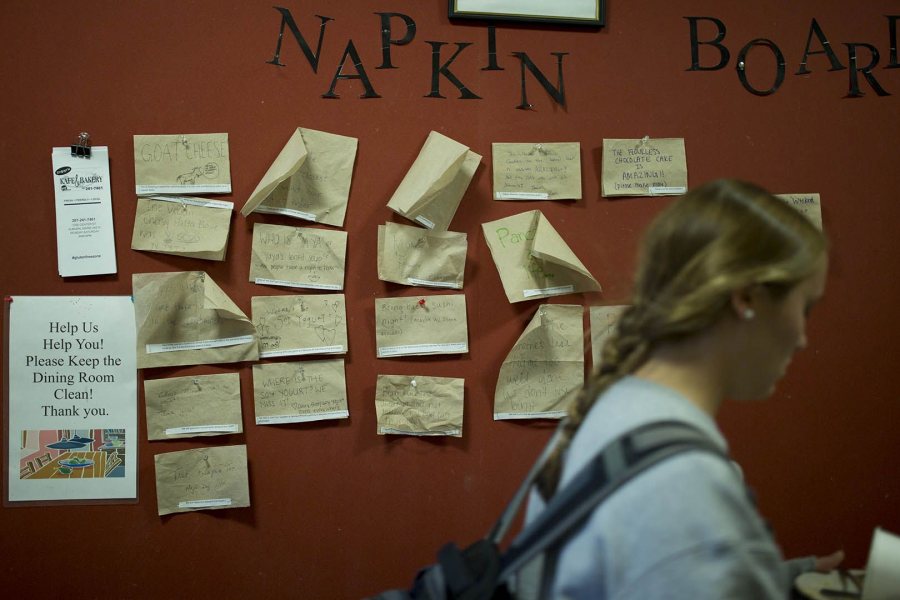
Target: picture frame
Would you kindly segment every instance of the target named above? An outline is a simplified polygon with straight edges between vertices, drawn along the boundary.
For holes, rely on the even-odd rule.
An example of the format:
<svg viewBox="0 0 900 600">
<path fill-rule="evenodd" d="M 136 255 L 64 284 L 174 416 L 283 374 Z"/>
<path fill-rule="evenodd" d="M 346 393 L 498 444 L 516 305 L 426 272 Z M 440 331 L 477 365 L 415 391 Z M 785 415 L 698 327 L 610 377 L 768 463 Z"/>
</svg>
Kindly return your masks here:
<svg viewBox="0 0 900 600">
<path fill-rule="evenodd" d="M 454 19 L 470 19 L 527 22 L 580 26 L 597 28 L 605 26 L 605 0 L 448 0 L 449 8 L 449 18 Z"/>
</svg>

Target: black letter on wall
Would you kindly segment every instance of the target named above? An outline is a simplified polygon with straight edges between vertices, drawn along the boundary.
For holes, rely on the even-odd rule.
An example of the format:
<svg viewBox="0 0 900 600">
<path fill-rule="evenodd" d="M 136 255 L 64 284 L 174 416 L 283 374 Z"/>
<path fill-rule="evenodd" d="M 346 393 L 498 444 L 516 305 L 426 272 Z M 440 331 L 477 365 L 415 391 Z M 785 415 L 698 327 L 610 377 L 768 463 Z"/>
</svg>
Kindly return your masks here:
<svg viewBox="0 0 900 600">
<path fill-rule="evenodd" d="M 730 54 L 727 48 L 723 45 L 719 43 L 725 38 L 726 32 L 726 27 L 722 21 L 713 17 L 683 17 L 690 22 L 691 54 L 691 66 L 688 71 L 718 70 L 726 66 L 730 58 Z M 718 49 L 720 56 L 720 60 L 716 65 L 705 67 L 700 65 L 699 58 L 699 45 L 710 45 Z M 717 28 L 717 36 L 711 41 L 698 41 L 698 30 L 697 23 L 701 20 L 705 20 L 714 23 Z"/>
<path fill-rule="evenodd" d="M 499 66 L 497 62 L 496 37 L 496 29 L 494 25 L 488 25 L 487 29 L 488 39 L 488 65 L 482 68 L 483 71 L 498 70 L 506 70 Z"/>
<path fill-rule="evenodd" d="M 431 92 L 424 97 L 446 98 L 440 94 L 440 75 L 444 75 L 449 81 L 455 85 L 460 92 L 460 99 L 480 99 L 480 97 L 469 90 L 449 69 L 450 64 L 455 60 L 462 50 L 471 45 L 471 43 L 456 42 L 457 49 L 451 58 L 442 65 L 440 64 L 441 54 L 441 47 L 448 42 L 442 42 L 426 41 L 432 48 L 432 71 Z"/>
<path fill-rule="evenodd" d="M 783 83 L 785 75 L 785 60 L 783 55 L 778 46 L 770 40 L 762 38 L 758 38 L 750 41 L 742 48 L 737 58 L 737 69 L 739 78 L 744 88 L 748 91 L 759 96 L 765 96 L 773 94 L 780 86 Z M 749 51 L 753 46 L 763 46 L 771 49 L 776 59 L 777 64 L 775 81 L 772 87 L 767 90 L 758 90 L 752 87 L 747 80 L 746 75 L 746 58 Z"/>
<path fill-rule="evenodd" d="M 888 15 L 886 16 L 889 21 L 889 36 L 890 41 L 889 45 L 890 49 L 890 63 L 883 68 L 900 68 L 900 63 L 898 63 L 897 34 L 897 23 L 900 19 L 900 15 Z"/>
<path fill-rule="evenodd" d="M 557 85 L 555 88 L 524 52 L 514 52 L 513 55 L 519 58 L 521 66 L 521 103 L 515 108 L 522 109 L 528 109 L 533 107 L 527 100 L 526 85 L 526 77 L 525 73 L 527 68 L 541 85 L 557 104 L 565 107 L 566 103 L 565 96 L 562 64 L 564 56 L 568 54 L 564 52 L 554 52 L 550 54 L 556 56 L 558 69 Z"/>
<path fill-rule="evenodd" d="M 310 64 L 314 73 L 317 72 L 318 64 L 327 22 L 334 19 L 330 17 L 325 17 L 316 15 L 321 21 L 319 36 L 316 52 L 312 52 L 310 47 L 301 33 L 289 10 L 281 7 L 273 7 L 281 13 L 282 18 L 278 40 L 275 52 L 272 60 L 265 62 L 279 66 L 286 66 L 280 62 L 280 55 L 285 25 L 286 23 L 290 30 Z"/>
<path fill-rule="evenodd" d="M 414 39 L 416 32 L 416 25 L 413 19 L 406 15 L 399 13 L 386 12 L 384 13 L 373 13 L 381 16 L 381 26 L 382 64 L 376 69 L 392 69 L 396 68 L 391 61 L 390 45 L 407 45 Z M 392 17 L 398 17 L 402 19 L 406 26 L 406 32 L 401 39 L 391 39 L 392 30 L 390 21 Z"/>
<path fill-rule="evenodd" d="M 380 98 L 381 96 L 376 93 L 369 80 L 352 40 L 348 40 L 348 44 L 338 66 L 337 72 L 332 81 L 329 91 L 321 96 L 324 98 L 340 98 L 335 92 L 336 83 L 340 79 L 360 79 L 365 89 L 365 93 L 360 96 L 360 98 Z M 349 55 L 357 72 L 357 75 L 346 75 L 342 73 L 344 64 Z"/>
<path fill-rule="evenodd" d="M 875 91 L 878 96 L 888 96 L 890 94 L 884 90 L 874 77 L 871 71 L 877 64 L 879 60 L 879 54 L 877 48 L 870 44 L 864 43 L 845 43 L 848 48 L 850 76 L 850 89 L 847 97 L 860 97 L 864 95 L 859 88 L 859 84 L 857 73 L 862 73 L 864 77 L 869 84 Z M 857 67 L 857 47 L 863 47 L 868 49 L 871 53 L 872 59 L 868 65 L 864 67 Z"/>
<path fill-rule="evenodd" d="M 843 70 L 847 67 L 844 67 L 831 47 L 829 42 L 815 18 L 813 18 L 811 24 L 804 54 L 796 75 L 807 74 L 811 72 L 807 67 L 807 60 L 809 55 L 816 54 L 826 54 L 831 64 L 829 71 Z M 823 49 L 816 51 L 810 50 L 813 35 L 816 36 Z"/>
</svg>

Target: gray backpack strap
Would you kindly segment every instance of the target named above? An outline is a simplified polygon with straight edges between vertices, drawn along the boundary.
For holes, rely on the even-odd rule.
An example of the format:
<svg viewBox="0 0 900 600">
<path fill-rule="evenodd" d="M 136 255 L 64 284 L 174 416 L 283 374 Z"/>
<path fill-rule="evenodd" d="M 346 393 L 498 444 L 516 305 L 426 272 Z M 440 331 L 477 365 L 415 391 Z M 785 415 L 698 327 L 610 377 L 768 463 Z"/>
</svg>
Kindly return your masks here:
<svg viewBox="0 0 900 600">
<path fill-rule="evenodd" d="M 552 437 L 545 446 L 542 452 L 536 460 L 514 495 L 490 531 L 484 538 L 498 545 L 505 536 L 509 527 L 518 513 L 520 507 L 530 490 L 537 477 L 559 442 L 568 419 L 564 418 L 560 422 Z"/>
<path fill-rule="evenodd" d="M 588 518 L 594 508 L 620 487 L 648 468 L 668 458 L 685 451 L 698 450 L 712 453 L 730 462 L 726 453 L 704 433 L 692 425 L 677 421 L 661 421 L 648 424 L 627 432 L 613 441 L 582 468 L 572 481 L 554 495 L 541 514 L 516 537 L 502 558 L 499 581 L 504 581 L 535 557 L 551 547 Z"/>
</svg>

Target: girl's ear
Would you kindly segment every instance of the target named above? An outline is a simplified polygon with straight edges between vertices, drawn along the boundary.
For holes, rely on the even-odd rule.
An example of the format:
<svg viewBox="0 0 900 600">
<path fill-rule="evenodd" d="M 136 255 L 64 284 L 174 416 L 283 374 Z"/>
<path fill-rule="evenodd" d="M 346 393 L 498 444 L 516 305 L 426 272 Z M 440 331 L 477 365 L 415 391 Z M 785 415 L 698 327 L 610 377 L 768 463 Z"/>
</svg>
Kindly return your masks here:
<svg viewBox="0 0 900 600">
<path fill-rule="evenodd" d="M 760 286 L 756 284 L 752 284 L 735 289 L 731 292 L 730 305 L 733 315 L 740 320 L 747 320 L 751 318 L 755 315 L 758 294 Z"/>
</svg>

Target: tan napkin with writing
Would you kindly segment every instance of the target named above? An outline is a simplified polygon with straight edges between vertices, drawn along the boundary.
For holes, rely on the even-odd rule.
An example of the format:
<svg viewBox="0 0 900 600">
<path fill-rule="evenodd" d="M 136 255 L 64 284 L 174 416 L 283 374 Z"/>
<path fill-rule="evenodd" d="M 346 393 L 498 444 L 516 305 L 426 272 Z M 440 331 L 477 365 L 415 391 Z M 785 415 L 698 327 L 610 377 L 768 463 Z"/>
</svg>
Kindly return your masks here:
<svg viewBox="0 0 900 600">
<path fill-rule="evenodd" d="M 571 250 L 566 243 L 540 211 L 533 210 L 483 224 L 482 228 L 506 294 L 511 303 L 579 292 L 600 291 L 600 285 Z"/>
<path fill-rule="evenodd" d="M 135 250 L 155 252 L 209 260 L 221 261 L 225 260 L 233 203 L 180 196 L 159 196 L 138 197 L 131 248 Z"/>
<path fill-rule="evenodd" d="M 378 375 L 376 386 L 376 395 L 377 431 L 378 435 L 395 434 L 422 436 L 433 436 L 437 435 L 462 437 L 464 401 L 464 379 L 457 378 L 393 375 Z"/>
<path fill-rule="evenodd" d="M 132 275 L 137 337 L 137 364 L 139 369 L 153 367 L 252 361 L 258 359 L 258 342 L 255 328 L 247 317 L 205 272 L 201 271 L 162 273 L 140 273 Z"/>
<path fill-rule="evenodd" d="M 246 445 L 234 445 L 187 450 L 155 455 L 155 466 L 158 512 L 160 516 L 172 513 L 244 507 L 250 507 Z"/>
<path fill-rule="evenodd" d="M 468 147 L 432 130 L 418 156 L 388 203 L 388 207 L 400 215 L 425 227 L 437 231 L 446 231 L 481 160 L 481 156 L 473 152 Z"/>
<path fill-rule="evenodd" d="M 387 223 L 378 227 L 378 252 L 377 259 L 379 279 L 405 285 L 457 289 L 462 289 L 467 251 L 467 234 L 447 231 L 440 232 L 392 223 Z"/>
<path fill-rule="evenodd" d="M 534 316 L 505 359 L 501 367 L 495 392 L 494 419 L 557 418 L 564 416 L 568 405 L 584 384 L 583 309 L 580 305 L 545 304 L 540 306 Z"/>
</svg>

